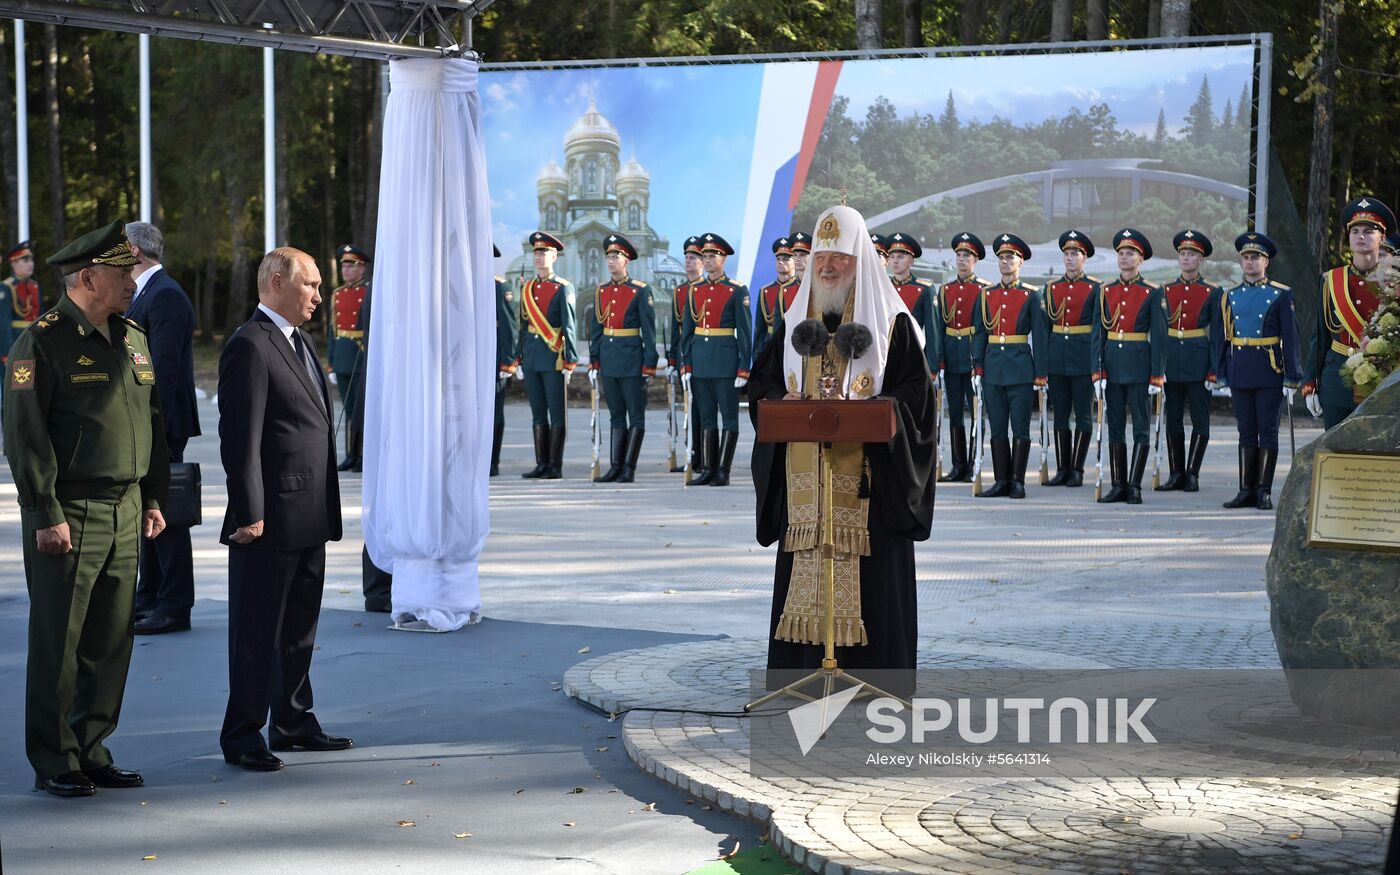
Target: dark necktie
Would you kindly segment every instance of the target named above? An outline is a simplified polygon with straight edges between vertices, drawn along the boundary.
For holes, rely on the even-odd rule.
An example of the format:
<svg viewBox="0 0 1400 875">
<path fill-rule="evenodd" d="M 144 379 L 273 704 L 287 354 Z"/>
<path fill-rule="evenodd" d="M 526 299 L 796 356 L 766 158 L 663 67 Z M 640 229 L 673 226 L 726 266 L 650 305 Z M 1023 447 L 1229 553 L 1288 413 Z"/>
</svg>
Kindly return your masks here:
<svg viewBox="0 0 1400 875">
<path fill-rule="evenodd" d="M 319 390 L 320 386 L 319 376 L 315 362 L 311 356 L 302 338 L 300 331 L 294 328 L 292 334 L 293 343 L 297 353 L 306 369 L 313 385 Z"/>
</svg>

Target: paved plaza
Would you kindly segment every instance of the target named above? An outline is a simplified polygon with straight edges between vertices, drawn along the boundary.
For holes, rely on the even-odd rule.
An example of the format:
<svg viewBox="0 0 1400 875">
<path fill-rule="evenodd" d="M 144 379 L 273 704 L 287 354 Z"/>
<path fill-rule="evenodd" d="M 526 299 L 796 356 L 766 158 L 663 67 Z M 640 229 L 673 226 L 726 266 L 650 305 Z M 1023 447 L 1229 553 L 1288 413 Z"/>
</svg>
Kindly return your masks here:
<svg viewBox="0 0 1400 875">
<path fill-rule="evenodd" d="M 216 541 L 225 502 L 213 407 L 202 401 L 205 436 L 192 441 L 187 457 L 204 464 L 205 525 L 195 530 L 197 604 L 192 632 L 138 639 L 122 721 L 112 745 L 120 765 L 144 771 L 148 787 L 64 801 L 35 792 L 22 743 L 26 602 L 13 483 L 0 471 L 0 727 L 0 846 L 5 872 L 127 871 L 154 864 L 180 871 L 371 871 L 688 872 L 763 837 L 811 871 L 1032 872 L 1351 872 L 1378 867 L 1396 793 L 1394 780 L 1233 778 L 856 780 L 821 782 L 755 779 L 748 771 L 746 720 L 643 708 L 731 712 L 746 700 L 749 669 L 761 667 L 771 601 L 773 550 L 755 544 L 745 428 L 731 488 L 682 488 L 680 475 L 664 474 L 665 419 L 653 410 L 637 484 L 589 484 L 587 410 L 572 409 L 563 482 L 523 481 L 517 474 L 531 467 L 528 409 L 511 404 L 501 476 L 492 481 L 492 533 L 481 562 L 485 622 L 447 636 L 385 631 L 387 616 L 360 611 L 359 476 L 342 477 L 347 537 L 329 548 L 325 602 L 313 672 L 320 718 L 329 730 L 355 737 L 355 750 L 341 754 L 291 754 L 284 772 L 260 776 L 225 766 L 216 743 L 226 691 L 226 551 Z M 1146 492 L 1142 507 L 1095 505 L 1092 490 L 1027 487 L 1029 500 L 973 499 L 967 485 L 939 488 L 932 539 L 917 548 L 921 664 L 938 666 L 1247 668 L 1277 667 L 1263 582 L 1274 514 L 1220 508 L 1236 489 L 1233 426 L 1218 420 L 1198 494 Z M 1287 474 L 1286 433 L 1275 493 Z M 1299 445 L 1319 432 L 1299 421 Z"/>
</svg>

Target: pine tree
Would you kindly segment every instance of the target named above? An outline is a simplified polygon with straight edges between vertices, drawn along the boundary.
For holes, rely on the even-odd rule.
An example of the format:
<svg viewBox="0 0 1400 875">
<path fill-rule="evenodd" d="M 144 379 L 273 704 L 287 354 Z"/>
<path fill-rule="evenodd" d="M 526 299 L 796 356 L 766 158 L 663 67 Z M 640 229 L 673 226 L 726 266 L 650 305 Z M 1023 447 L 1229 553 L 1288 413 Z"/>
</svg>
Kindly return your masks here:
<svg viewBox="0 0 1400 875">
<path fill-rule="evenodd" d="M 1250 90 L 1250 83 L 1246 82 L 1242 87 L 1236 107 L 1236 116 L 1235 123 L 1237 128 L 1246 129 L 1251 128 L 1253 111 Z"/>
<path fill-rule="evenodd" d="M 1198 95 L 1184 120 L 1186 124 L 1185 133 L 1193 145 L 1202 145 L 1206 143 L 1214 127 L 1213 103 L 1209 84 L 1208 76 L 1203 76 Z"/>
<path fill-rule="evenodd" d="M 945 105 L 945 109 L 938 122 L 939 126 L 946 135 L 951 138 L 956 134 L 960 125 L 952 92 L 950 89 Z"/>
<path fill-rule="evenodd" d="M 1165 146 L 1168 134 L 1165 119 L 1164 109 L 1159 109 L 1159 113 L 1153 140 L 1155 153 L 1160 156 Z"/>
<path fill-rule="evenodd" d="M 1227 102 L 1222 113 L 1219 128 L 1227 130 L 1234 127 L 1235 121 L 1233 106 L 1231 101 L 1227 99 Z"/>
</svg>

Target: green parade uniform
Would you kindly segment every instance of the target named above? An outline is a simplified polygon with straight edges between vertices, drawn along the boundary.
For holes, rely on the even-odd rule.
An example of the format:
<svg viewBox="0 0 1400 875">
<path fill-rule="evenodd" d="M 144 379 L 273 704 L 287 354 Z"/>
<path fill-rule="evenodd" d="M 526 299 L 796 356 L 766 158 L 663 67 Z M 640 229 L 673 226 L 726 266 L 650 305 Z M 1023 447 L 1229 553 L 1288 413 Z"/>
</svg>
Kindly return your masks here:
<svg viewBox="0 0 1400 875">
<path fill-rule="evenodd" d="M 768 342 L 772 339 L 783 320 L 784 313 L 794 298 L 801 284 L 795 276 L 786 282 L 777 280 L 764 286 L 759 290 L 753 331 L 753 359 L 756 360 Z M 790 238 L 780 236 L 771 246 L 775 258 L 793 258 L 794 254 Z"/>
<path fill-rule="evenodd" d="M 1057 472 L 1045 485 L 1075 487 L 1082 486 L 1085 461 L 1094 426 L 1092 414 L 1092 332 L 1102 287 L 1101 280 L 1082 273 L 1074 278 L 1066 275 L 1047 284 L 1044 291 L 1044 302 L 1051 331 L 1047 348 L 1047 396 L 1052 409 Z M 1062 234 L 1059 240 L 1060 249 L 1077 248 L 1089 259 L 1095 251 L 1092 241 L 1082 232 L 1071 230 Z M 1072 413 L 1074 430 L 1069 430 Z"/>
<path fill-rule="evenodd" d="M 6 369 L 5 444 L 21 507 L 24 565 L 30 600 L 25 725 L 26 752 L 40 782 L 61 780 L 65 788 L 44 787 L 60 795 L 91 795 L 93 785 L 75 771 L 104 786 L 136 786 L 141 776 L 116 770 L 104 740 L 116 729 L 133 643 L 131 626 L 143 510 L 159 509 L 167 497 L 169 462 L 147 338 L 136 324 L 113 314 L 99 332 L 67 295 L 20 336 L 11 349 Z M 74 241 L 47 260 L 70 274 L 95 265 L 126 267 L 136 264 L 118 221 Z M 67 521 L 73 550 L 60 556 L 38 551 L 35 533 Z M 113 783 L 113 774 L 133 778 Z"/>
<path fill-rule="evenodd" d="M 683 333 L 686 351 L 686 372 L 690 372 L 695 404 L 699 409 L 703 447 L 700 473 L 692 478 L 692 485 L 728 485 L 733 456 L 737 447 L 739 388 L 734 384 L 749 377 L 752 323 L 748 288 L 722 274 L 714 278 L 706 277 L 693 288 L 686 310 Z M 702 249 L 732 255 L 734 250 L 721 236 L 711 233 L 702 236 Z"/>
<path fill-rule="evenodd" d="M 948 412 L 951 465 L 940 482 L 972 482 L 974 464 L 964 414 L 973 399 L 972 377 L 973 373 L 972 348 L 973 322 L 977 304 L 989 282 L 971 273 L 967 278 L 955 277 L 937 289 L 933 309 L 933 330 L 925 342 L 933 348 L 931 357 L 943 379 Z M 951 240 L 954 251 L 966 251 L 980 260 L 985 256 L 985 247 L 977 236 L 963 231 Z"/>
<path fill-rule="evenodd" d="M 673 293 L 672 307 L 669 317 L 668 347 L 666 353 L 667 364 L 672 370 L 672 379 L 680 381 L 685 362 L 684 339 L 684 316 L 691 290 L 699 283 L 687 281 L 677 285 Z M 701 462 L 700 420 L 698 406 L 692 403 L 690 407 L 690 421 L 688 425 L 691 445 L 688 467 L 693 471 L 699 470 Z M 699 236 L 691 236 L 684 241 L 684 255 L 701 255 Z M 671 473 L 679 473 L 686 470 L 687 464 L 679 462 Z M 689 389 L 682 385 L 681 390 L 684 395 Z"/>
<path fill-rule="evenodd" d="M 1219 317 L 1222 289 L 1197 277 L 1189 281 L 1181 276 L 1163 286 L 1163 293 L 1168 313 L 1165 346 L 1164 428 L 1169 460 L 1169 477 L 1156 491 L 1199 491 L 1199 474 L 1210 435 L 1210 391 L 1205 384 L 1216 380 L 1215 351 L 1219 346 L 1223 326 Z M 1200 252 L 1203 258 L 1211 254 L 1214 246 L 1202 231 L 1187 229 L 1177 234 L 1173 242 L 1177 251 L 1184 249 Z M 1192 427 L 1189 453 L 1186 446 L 1184 416 L 1188 408 Z"/>
<path fill-rule="evenodd" d="M 1046 377 L 1045 353 L 1048 327 L 1040 289 L 1031 284 L 1018 281 L 1010 286 L 999 282 L 984 289 L 974 317 L 973 354 L 975 373 L 981 377 L 987 412 L 995 482 L 981 497 L 1025 498 L 1024 481 L 1030 446 L 1030 421 L 1036 384 L 1043 384 Z M 1001 234 L 996 240 L 995 253 L 1010 249 L 1027 261 L 1031 255 L 1029 247 L 1014 234 Z"/>
<path fill-rule="evenodd" d="M 926 362 L 932 374 L 938 370 L 938 345 L 933 339 L 935 334 L 934 299 L 936 288 L 932 282 L 913 276 L 912 272 L 907 277 L 891 276 L 892 282 L 913 319 L 923 333 Z M 886 237 L 888 252 L 892 255 L 898 252 L 907 253 L 915 259 L 922 257 L 922 247 L 912 235 L 899 232 Z"/>
<path fill-rule="evenodd" d="M 559 479 L 562 475 L 562 454 L 566 438 L 565 405 L 565 380 L 578 362 L 575 344 L 575 292 L 572 283 L 552 273 L 549 277 L 527 279 L 521 294 L 521 314 L 517 364 L 523 369 L 525 386 L 532 412 L 536 467 L 521 476 L 527 479 Z M 530 241 L 535 248 L 550 248 L 562 251 L 564 245 L 551 235 L 537 231 L 531 235 Z"/>
<path fill-rule="evenodd" d="M 519 307 L 515 292 L 503 277 L 497 276 L 495 280 L 496 304 L 496 359 L 498 374 L 495 390 L 493 440 L 489 476 L 497 476 L 505 426 L 504 410 L 506 379 L 517 372 L 516 360 L 518 353 Z"/>
<path fill-rule="evenodd" d="M 338 471 L 350 471 L 361 463 L 363 437 L 352 416 L 362 390 L 363 374 L 367 353 L 364 342 L 364 330 L 359 326 L 361 308 L 368 293 L 368 282 L 355 285 L 342 285 L 331 293 L 331 329 L 328 341 L 328 359 L 331 370 L 335 375 L 344 413 L 346 449 L 346 457 L 338 467 Z M 368 255 L 354 244 L 343 244 L 338 251 L 340 263 L 367 263 Z"/>
<path fill-rule="evenodd" d="M 590 327 L 590 379 L 595 379 L 593 371 L 600 376 L 610 419 L 610 468 L 595 478 L 595 482 L 633 482 L 645 431 L 646 385 L 656 369 L 655 314 L 652 290 L 647 283 L 624 276 L 621 280 L 601 283 L 596 290 L 594 315 Z M 619 252 L 631 262 L 638 256 L 635 247 L 621 235 L 613 234 L 604 239 L 605 253 Z"/>
<path fill-rule="evenodd" d="M 1166 301 L 1160 287 L 1136 275 L 1126 280 L 1120 276 L 1103 288 L 1093 333 L 1095 381 L 1106 379 L 1104 394 L 1106 427 L 1110 453 L 1111 490 L 1098 501 L 1141 504 L 1141 483 L 1150 447 L 1150 385 L 1162 386 L 1165 381 Z M 1152 248 L 1146 236 L 1132 228 L 1121 230 L 1114 238 L 1115 251 L 1126 245 L 1139 251 L 1145 260 L 1152 258 Z M 1130 467 L 1124 433 L 1129 412 L 1132 420 L 1133 452 Z"/>
</svg>

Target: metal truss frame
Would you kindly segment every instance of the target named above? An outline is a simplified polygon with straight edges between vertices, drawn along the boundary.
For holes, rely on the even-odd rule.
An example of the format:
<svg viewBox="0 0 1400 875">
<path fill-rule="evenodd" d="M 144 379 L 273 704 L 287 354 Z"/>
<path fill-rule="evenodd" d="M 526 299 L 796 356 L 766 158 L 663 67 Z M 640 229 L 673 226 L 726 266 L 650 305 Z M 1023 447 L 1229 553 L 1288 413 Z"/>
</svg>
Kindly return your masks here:
<svg viewBox="0 0 1400 875">
<path fill-rule="evenodd" d="M 0 0 L 0 16 L 39 22 L 249 46 L 383 60 L 411 57 L 476 57 L 470 49 L 471 22 L 495 0 Z"/>
</svg>

